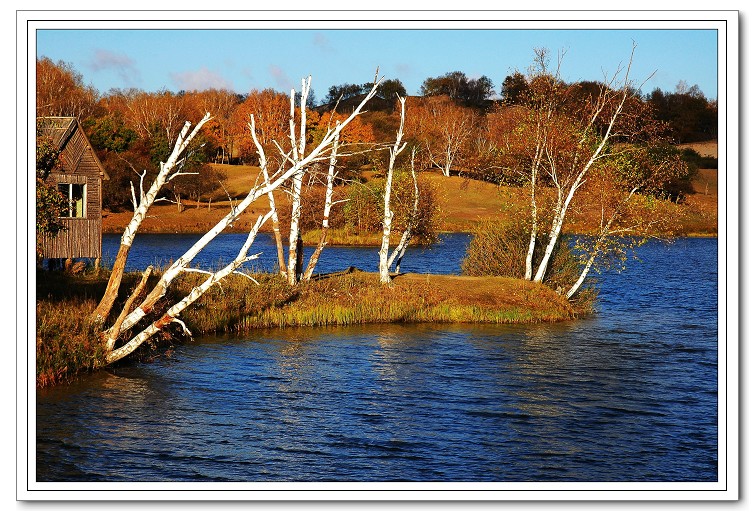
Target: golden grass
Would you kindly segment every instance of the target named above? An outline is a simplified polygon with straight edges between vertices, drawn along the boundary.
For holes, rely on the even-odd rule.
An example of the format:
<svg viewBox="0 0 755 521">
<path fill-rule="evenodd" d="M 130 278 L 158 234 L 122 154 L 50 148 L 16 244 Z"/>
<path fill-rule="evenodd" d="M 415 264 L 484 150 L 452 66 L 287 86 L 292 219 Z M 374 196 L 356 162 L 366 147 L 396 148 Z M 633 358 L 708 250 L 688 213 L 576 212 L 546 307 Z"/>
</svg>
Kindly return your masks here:
<svg viewBox="0 0 755 521">
<path fill-rule="evenodd" d="M 213 288 L 182 314 L 182 318 L 195 335 L 249 331 L 265 328 L 341 325 L 400 322 L 530 323 L 568 320 L 579 314 L 566 299 L 543 285 L 521 280 L 498 277 L 473 277 L 405 274 L 395 277 L 391 286 L 380 285 L 377 274 L 355 271 L 326 276 L 291 287 L 277 275 L 257 274 L 258 286 L 245 277 L 236 276 Z M 107 273 L 78 275 L 40 272 L 38 278 L 36 355 L 37 359 L 37 385 L 41 387 L 63 381 L 80 372 L 95 370 L 104 364 L 104 353 L 98 336 L 100 329 L 86 319 L 96 307 L 99 290 L 104 289 Z M 202 276 L 194 272 L 180 278 L 167 296 L 173 302 L 184 296 Z M 137 274 L 129 273 L 125 277 L 120 301 L 136 283 Z M 156 343 L 170 341 L 170 335 L 163 335 Z M 181 335 L 177 327 L 170 332 Z"/>
<path fill-rule="evenodd" d="M 438 232 L 471 232 L 480 222 L 492 219 L 508 220 L 528 207 L 529 196 L 526 188 L 499 186 L 486 182 L 457 177 L 445 177 L 437 171 L 426 171 L 419 174 L 435 185 L 441 209 Z M 212 203 L 185 201 L 185 211 L 178 213 L 176 205 L 163 203 L 155 206 L 150 210 L 150 218 L 145 220 L 140 231 L 144 233 L 203 233 L 216 224 L 230 209 L 231 202 L 221 189 L 214 194 Z M 664 203 L 668 212 L 680 225 L 679 235 L 715 235 L 717 231 L 717 170 L 701 170 L 700 176 L 693 184 L 696 193 L 687 196 L 683 204 Z M 212 165 L 225 172 L 228 177 L 224 184 L 233 199 L 241 200 L 260 171 L 257 167 L 233 165 Z M 264 198 L 254 202 L 230 231 L 248 230 L 259 215 L 268 212 L 268 201 Z M 103 230 L 107 233 L 121 233 L 132 216 L 129 212 L 112 213 L 104 211 Z M 565 226 L 568 233 L 589 233 L 599 216 L 586 214 L 575 218 Z M 373 237 L 344 236 L 333 229 L 331 244 L 374 245 L 380 243 Z M 716 153 L 716 142 L 685 145 L 703 152 Z M 319 240 L 319 230 L 305 237 L 305 243 L 314 244 Z M 285 206 L 284 197 L 279 197 L 279 207 Z M 270 222 L 262 231 L 271 232 Z"/>
<path fill-rule="evenodd" d="M 568 320 L 577 313 L 567 300 L 543 285 L 521 280 L 498 277 L 471 277 L 407 274 L 396 277 L 390 286 L 380 285 L 377 274 L 357 271 L 322 278 L 291 287 L 275 275 L 262 275 L 260 287 L 242 279 L 204 296 L 201 304 L 187 311 L 184 318 L 188 326 L 203 334 L 217 332 L 241 332 L 270 327 L 314 326 L 401 322 L 424 322 L 521 323 Z"/>
</svg>

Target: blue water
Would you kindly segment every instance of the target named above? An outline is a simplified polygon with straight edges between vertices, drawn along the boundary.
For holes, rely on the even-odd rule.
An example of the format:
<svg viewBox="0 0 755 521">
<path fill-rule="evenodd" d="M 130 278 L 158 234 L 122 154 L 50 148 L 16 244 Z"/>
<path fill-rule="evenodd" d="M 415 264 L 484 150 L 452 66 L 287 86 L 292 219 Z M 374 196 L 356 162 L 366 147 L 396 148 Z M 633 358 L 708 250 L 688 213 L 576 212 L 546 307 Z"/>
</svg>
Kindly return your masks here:
<svg viewBox="0 0 755 521">
<path fill-rule="evenodd" d="M 713 239 L 680 239 L 670 246 L 653 241 L 638 250 L 643 263 L 632 261 L 624 272 L 601 275 L 598 312 L 591 318 L 564 323 L 517 326 L 427 324 L 269 330 L 238 337 L 205 338 L 177 347 L 172 355 L 148 363 L 128 364 L 37 393 L 37 480 L 42 481 L 536 481 L 714 481 L 718 478 L 717 425 L 717 242 Z"/>
<path fill-rule="evenodd" d="M 455 234 L 441 234 L 439 242 L 428 246 L 410 246 L 402 262 L 401 271 L 419 273 L 438 273 L 445 274 L 460 273 L 461 260 L 472 235 L 459 233 Z M 200 238 L 201 234 L 139 234 L 136 239 L 129 254 L 126 270 L 144 270 L 148 265 L 163 266 L 178 258 Z M 352 266 L 365 271 L 378 271 L 378 247 L 341 247 L 328 246 L 323 250 L 314 273 L 326 273 L 340 271 Z M 233 260 L 246 239 L 247 234 L 222 234 L 215 238 L 195 259 L 193 265 L 204 268 L 216 268 Z M 246 266 L 257 271 L 275 271 L 277 260 L 275 243 L 272 235 L 259 235 L 250 249 L 250 254 L 261 253 L 261 257 Z M 118 251 L 120 235 L 104 234 L 102 243 L 104 264 L 112 265 Z M 304 261 L 306 266 L 314 247 L 304 247 Z"/>
</svg>

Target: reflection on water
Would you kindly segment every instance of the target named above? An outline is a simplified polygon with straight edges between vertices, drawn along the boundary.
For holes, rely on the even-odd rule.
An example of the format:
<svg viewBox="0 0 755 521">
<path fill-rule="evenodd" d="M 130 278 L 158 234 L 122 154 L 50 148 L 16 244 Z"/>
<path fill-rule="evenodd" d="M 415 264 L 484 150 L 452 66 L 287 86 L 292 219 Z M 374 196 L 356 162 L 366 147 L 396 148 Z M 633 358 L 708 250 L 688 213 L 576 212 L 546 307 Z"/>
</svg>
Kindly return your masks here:
<svg viewBox="0 0 755 521">
<path fill-rule="evenodd" d="M 588 319 L 559 324 L 503 326 L 485 325 L 381 325 L 260 331 L 244 337 L 217 337 L 184 345 L 171 356 L 152 363 L 126 365 L 82 379 L 74 384 L 37 392 L 37 478 L 41 481 L 158 481 L 162 480 L 235 481 L 714 481 L 717 477 L 717 343 L 715 241 L 682 241 L 673 252 L 658 244 L 643 251 L 649 263 L 603 279 L 600 313 Z M 642 267 L 672 270 L 649 277 Z M 654 255 L 663 256 L 664 263 L 652 263 Z"/>
</svg>

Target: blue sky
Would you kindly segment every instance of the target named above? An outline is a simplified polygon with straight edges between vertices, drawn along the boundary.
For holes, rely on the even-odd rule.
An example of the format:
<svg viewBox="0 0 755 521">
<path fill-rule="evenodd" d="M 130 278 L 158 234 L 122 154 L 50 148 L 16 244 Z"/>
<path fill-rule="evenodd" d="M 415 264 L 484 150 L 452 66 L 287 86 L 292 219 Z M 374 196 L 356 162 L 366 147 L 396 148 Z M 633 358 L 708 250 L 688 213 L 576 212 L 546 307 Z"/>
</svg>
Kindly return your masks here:
<svg viewBox="0 0 755 521">
<path fill-rule="evenodd" d="M 489 76 L 498 91 L 505 76 L 516 70 L 525 70 L 532 61 L 534 47 L 544 47 L 553 51 L 566 50 L 561 73 L 567 81 L 602 79 L 604 72 L 613 72 L 619 64 L 628 62 L 633 40 L 637 44 L 631 77 L 639 83 L 656 71 L 642 89 L 646 93 L 657 87 L 672 92 L 681 79 L 691 86 L 697 84 L 708 98 L 717 98 L 717 35 L 715 30 L 630 30 L 480 30 L 303 30 L 227 30 L 57 30 L 39 29 L 37 33 L 37 55 L 70 63 L 83 77 L 85 82 L 103 93 L 112 88 L 139 88 L 147 91 L 225 88 L 244 94 L 253 89 L 272 88 L 283 91 L 298 87 L 302 76 L 313 75 L 312 87 L 319 101 L 333 84 L 371 82 L 377 66 L 384 77 L 401 79 L 409 94 L 417 94 L 425 78 L 459 70 L 471 77 Z"/>
</svg>

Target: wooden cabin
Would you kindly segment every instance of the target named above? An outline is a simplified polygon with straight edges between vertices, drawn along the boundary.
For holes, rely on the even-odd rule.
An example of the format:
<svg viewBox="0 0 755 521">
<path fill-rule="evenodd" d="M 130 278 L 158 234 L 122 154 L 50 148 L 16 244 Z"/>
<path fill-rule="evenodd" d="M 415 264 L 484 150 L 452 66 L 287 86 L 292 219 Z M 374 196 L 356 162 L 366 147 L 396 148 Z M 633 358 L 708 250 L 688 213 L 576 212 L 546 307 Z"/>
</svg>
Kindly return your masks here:
<svg viewBox="0 0 755 521">
<path fill-rule="evenodd" d="M 45 258 L 52 259 L 95 258 L 99 260 L 102 255 L 102 181 L 109 178 L 96 155 L 77 118 L 71 117 L 38 117 L 38 125 L 43 136 L 49 136 L 60 152 L 58 164 L 49 175 L 47 181 L 56 185 L 69 204 L 63 219 L 66 229 L 61 231 L 54 237 L 45 237 L 42 242 L 42 253 Z"/>
</svg>

